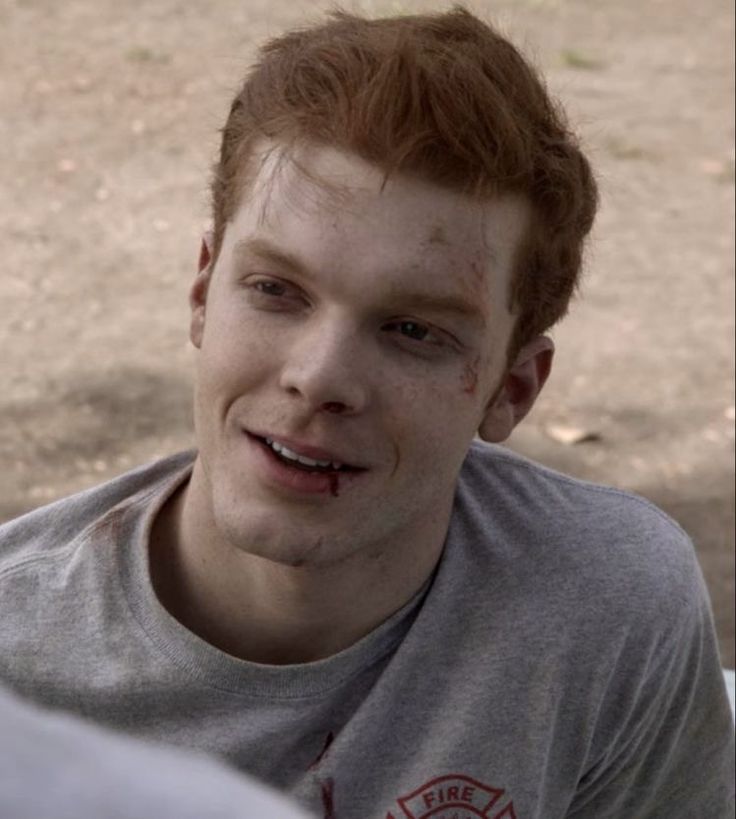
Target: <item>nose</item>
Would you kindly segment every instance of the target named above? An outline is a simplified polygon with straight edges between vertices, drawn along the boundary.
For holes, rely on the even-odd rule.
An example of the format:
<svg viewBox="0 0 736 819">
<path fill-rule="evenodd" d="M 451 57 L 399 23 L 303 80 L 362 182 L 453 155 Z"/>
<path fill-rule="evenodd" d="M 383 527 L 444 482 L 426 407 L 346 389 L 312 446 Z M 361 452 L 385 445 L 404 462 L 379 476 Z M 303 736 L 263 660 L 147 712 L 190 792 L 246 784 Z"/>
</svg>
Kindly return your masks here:
<svg viewBox="0 0 736 819">
<path fill-rule="evenodd" d="M 364 409 L 368 398 L 370 369 L 360 348 L 361 343 L 357 329 L 347 323 L 327 318 L 312 321 L 293 341 L 281 371 L 280 384 L 291 396 L 306 403 L 311 410 L 341 415 L 351 415 L 359 413 Z"/>
</svg>

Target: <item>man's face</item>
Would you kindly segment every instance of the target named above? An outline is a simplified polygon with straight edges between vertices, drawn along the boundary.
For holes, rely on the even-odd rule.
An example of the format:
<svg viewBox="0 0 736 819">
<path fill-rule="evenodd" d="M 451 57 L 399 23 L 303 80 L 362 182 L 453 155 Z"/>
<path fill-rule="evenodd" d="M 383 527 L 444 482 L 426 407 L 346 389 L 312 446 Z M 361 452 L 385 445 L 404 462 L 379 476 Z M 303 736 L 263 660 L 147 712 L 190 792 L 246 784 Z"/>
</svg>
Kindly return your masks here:
<svg viewBox="0 0 736 819">
<path fill-rule="evenodd" d="M 301 170 L 273 151 L 226 229 L 216 265 L 204 264 L 192 291 L 192 341 L 198 349 L 195 413 L 199 455 L 193 479 L 199 506 L 226 539 L 240 549 L 287 564 L 331 565 L 357 554 L 377 556 L 389 549 L 419 549 L 427 539 L 444 538 L 459 469 L 503 372 L 513 321 L 506 304 L 515 248 L 526 226 L 527 208 L 511 197 L 484 204 L 424 182 L 397 175 L 384 184 L 383 172 L 351 155 L 313 145 L 297 154 Z"/>
</svg>

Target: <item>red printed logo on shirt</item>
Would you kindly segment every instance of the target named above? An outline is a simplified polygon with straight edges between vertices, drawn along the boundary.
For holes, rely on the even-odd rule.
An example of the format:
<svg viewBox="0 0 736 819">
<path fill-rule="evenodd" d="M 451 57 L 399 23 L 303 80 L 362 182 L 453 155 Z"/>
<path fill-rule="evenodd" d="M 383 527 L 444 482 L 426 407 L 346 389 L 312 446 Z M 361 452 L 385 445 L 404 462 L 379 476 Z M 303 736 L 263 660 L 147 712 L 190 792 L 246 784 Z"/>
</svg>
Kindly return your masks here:
<svg viewBox="0 0 736 819">
<path fill-rule="evenodd" d="M 411 793 L 397 800 L 402 812 L 398 818 L 390 812 L 386 815 L 386 819 L 398 819 L 402 816 L 408 819 L 471 819 L 476 816 L 485 819 L 517 819 L 512 803 L 503 799 L 505 790 L 487 786 L 469 777 L 458 774 L 451 774 L 433 779 Z"/>
</svg>

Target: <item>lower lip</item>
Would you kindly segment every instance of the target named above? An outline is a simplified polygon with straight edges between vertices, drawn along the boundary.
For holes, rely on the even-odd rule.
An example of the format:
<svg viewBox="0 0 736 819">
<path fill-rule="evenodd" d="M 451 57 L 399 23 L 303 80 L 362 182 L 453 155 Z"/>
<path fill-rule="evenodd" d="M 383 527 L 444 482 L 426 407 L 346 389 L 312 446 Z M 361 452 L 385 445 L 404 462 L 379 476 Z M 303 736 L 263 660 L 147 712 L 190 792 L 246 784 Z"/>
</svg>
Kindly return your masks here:
<svg viewBox="0 0 736 819">
<path fill-rule="evenodd" d="M 336 497 L 342 494 L 343 490 L 353 482 L 363 472 L 350 472 L 314 473 L 288 466 L 264 443 L 259 439 L 245 432 L 245 436 L 255 453 L 266 479 L 280 487 L 304 494 L 321 494 Z"/>
</svg>

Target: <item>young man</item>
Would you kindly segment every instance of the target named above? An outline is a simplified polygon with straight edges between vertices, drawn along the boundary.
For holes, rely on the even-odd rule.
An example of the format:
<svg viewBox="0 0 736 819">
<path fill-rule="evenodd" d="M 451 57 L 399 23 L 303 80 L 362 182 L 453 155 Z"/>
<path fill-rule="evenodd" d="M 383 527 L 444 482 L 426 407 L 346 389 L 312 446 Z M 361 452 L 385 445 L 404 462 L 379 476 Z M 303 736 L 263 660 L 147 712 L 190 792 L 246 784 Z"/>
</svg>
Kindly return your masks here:
<svg viewBox="0 0 736 819">
<path fill-rule="evenodd" d="M 195 416 L 198 451 L 171 457 L 8 524 L 1 530 L 3 676 L 28 695 L 139 735 L 215 752 L 292 795 L 324 817 L 684 817 L 723 817 L 731 799 L 732 728 L 705 589 L 691 545 L 679 527 L 642 499 L 566 478 L 497 447 L 531 408 L 550 371 L 554 346 L 544 333 L 566 312 L 595 210 L 596 190 L 588 164 L 536 75 L 507 41 L 461 8 L 445 14 L 369 21 L 346 15 L 269 42 L 232 105 L 213 182 L 214 232 L 203 241 L 191 302 L 191 339 L 197 351 Z"/>
</svg>

